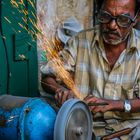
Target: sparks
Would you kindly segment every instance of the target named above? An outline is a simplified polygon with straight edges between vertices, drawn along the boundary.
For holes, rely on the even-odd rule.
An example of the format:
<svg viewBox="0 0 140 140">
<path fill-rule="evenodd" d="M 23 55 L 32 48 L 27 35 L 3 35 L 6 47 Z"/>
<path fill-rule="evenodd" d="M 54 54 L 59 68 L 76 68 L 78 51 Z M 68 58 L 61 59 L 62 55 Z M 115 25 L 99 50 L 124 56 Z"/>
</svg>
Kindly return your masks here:
<svg viewBox="0 0 140 140">
<path fill-rule="evenodd" d="M 55 69 L 57 73 L 58 77 L 60 77 L 67 86 L 68 88 L 72 90 L 76 97 L 82 100 L 85 98 L 80 94 L 80 93 L 75 85 L 75 84 L 69 72 L 64 69 L 63 64 L 63 63 L 60 58 L 58 54 L 59 51 L 62 50 L 62 47 L 57 39 L 53 37 L 52 38 L 48 37 L 47 33 L 45 31 L 46 29 L 50 29 L 49 26 L 49 25 L 43 23 L 41 19 L 42 18 L 41 16 L 37 16 L 32 12 L 30 13 L 33 18 L 32 20 L 29 16 L 28 19 L 22 17 L 22 19 L 25 24 L 25 25 L 18 23 L 18 25 L 24 29 L 29 33 L 32 35 L 32 34 L 36 34 L 38 42 L 38 47 L 39 47 L 45 52 L 45 56 L 43 57 L 47 57 L 48 60 L 53 60 L 53 66 Z M 23 1 L 24 0 L 20 0 L 20 1 L 18 4 L 15 0 L 11 0 L 11 4 L 15 7 L 17 8 L 21 6 L 19 5 L 25 5 Z M 21 13 L 21 11 L 26 18 L 29 14 L 28 10 L 19 9 L 20 14 Z M 28 0 L 28 4 L 35 10 L 34 1 Z M 43 8 L 39 7 L 40 15 L 45 15 L 45 11 L 43 11 Z M 27 28 L 29 23 L 32 24 L 33 28 L 29 29 L 31 30 L 29 32 Z M 37 24 L 36 21 L 33 19 L 36 19 L 37 17 Z M 56 30 L 56 28 L 53 29 Z M 6 20 L 8 20 L 7 18 Z"/>
<path fill-rule="evenodd" d="M 11 21 L 6 17 L 4 17 L 4 18 L 7 22 L 11 24 Z"/>
</svg>

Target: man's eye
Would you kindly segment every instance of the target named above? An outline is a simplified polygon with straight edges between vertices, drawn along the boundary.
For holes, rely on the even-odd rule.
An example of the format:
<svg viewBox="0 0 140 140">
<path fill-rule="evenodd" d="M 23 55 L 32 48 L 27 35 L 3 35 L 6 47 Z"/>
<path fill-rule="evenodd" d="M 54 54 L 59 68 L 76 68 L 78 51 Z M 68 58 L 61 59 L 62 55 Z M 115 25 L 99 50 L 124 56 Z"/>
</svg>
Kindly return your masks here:
<svg viewBox="0 0 140 140">
<path fill-rule="evenodd" d="M 100 15 L 102 16 L 101 17 L 105 19 L 108 18 L 110 18 L 110 15 L 109 15 L 105 13 L 104 13 Z"/>
<path fill-rule="evenodd" d="M 100 20 L 102 21 L 106 21 L 110 20 L 110 16 L 109 15 L 105 13 L 101 13 L 99 17 Z"/>
<path fill-rule="evenodd" d="M 120 22 L 129 23 L 130 22 L 130 18 L 123 16 L 119 16 L 118 21 Z"/>
</svg>

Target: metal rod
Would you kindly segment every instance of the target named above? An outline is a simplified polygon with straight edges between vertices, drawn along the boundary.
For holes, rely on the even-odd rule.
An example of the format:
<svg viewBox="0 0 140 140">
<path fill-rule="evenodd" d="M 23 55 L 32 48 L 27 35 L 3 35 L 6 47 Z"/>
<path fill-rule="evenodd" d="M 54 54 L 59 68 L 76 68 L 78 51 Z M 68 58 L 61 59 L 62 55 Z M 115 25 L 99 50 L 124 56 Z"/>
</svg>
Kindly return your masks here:
<svg viewBox="0 0 140 140">
<path fill-rule="evenodd" d="M 110 140 L 111 139 L 120 137 L 124 135 L 128 135 L 131 131 L 132 133 L 132 130 L 136 127 L 132 128 L 128 128 L 118 131 L 115 132 L 109 135 L 104 136 L 100 139 L 103 140 Z"/>
<path fill-rule="evenodd" d="M 108 105 L 108 103 L 106 102 L 99 103 L 93 102 L 94 103 L 89 103 L 86 105 L 91 106 L 101 106 Z"/>
</svg>

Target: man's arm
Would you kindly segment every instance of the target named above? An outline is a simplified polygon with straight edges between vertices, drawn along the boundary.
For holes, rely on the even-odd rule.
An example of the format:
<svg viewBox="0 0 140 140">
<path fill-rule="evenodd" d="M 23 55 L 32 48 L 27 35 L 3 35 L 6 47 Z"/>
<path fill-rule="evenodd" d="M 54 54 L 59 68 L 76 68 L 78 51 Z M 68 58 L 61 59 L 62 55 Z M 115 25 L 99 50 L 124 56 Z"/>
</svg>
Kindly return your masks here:
<svg viewBox="0 0 140 140">
<path fill-rule="evenodd" d="M 62 105 L 67 99 L 75 97 L 74 96 L 74 95 L 72 91 L 66 87 L 66 86 L 63 82 L 62 84 L 58 83 L 55 77 L 56 76 L 52 76 L 46 75 L 44 76 L 42 76 L 42 78 L 41 83 L 44 90 L 49 93 L 55 96 L 55 98 L 59 105 Z M 73 75 L 75 74 L 71 73 L 71 75 L 72 79 L 74 77 Z"/>
<path fill-rule="evenodd" d="M 57 89 L 63 87 L 61 85 L 56 82 L 56 78 L 53 76 L 46 75 L 44 76 L 43 74 L 41 81 L 42 88 L 45 89 L 43 90 L 51 94 L 55 94 L 55 93 Z"/>
<path fill-rule="evenodd" d="M 102 112 L 104 113 L 108 111 L 116 111 L 123 112 L 125 111 L 124 106 L 124 101 L 126 100 L 116 100 L 104 99 L 95 97 L 91 95 L 92 96 L 87 97 L 85 100 L 85 101 L 87 104 L 92 103 L 106 103 L 108 104 L 103 106 L 105 107 L 101 106 L 103 105 L 99 106 L 101 105 L 97 106 L 90 106 L 90 108 L 93 113 Z M 129 112 L 133 113 L 140 112 L 140 99 L 138 98 L 134 99 L 129 100 L 131 105 L 131 111 Z"/>
</svg>

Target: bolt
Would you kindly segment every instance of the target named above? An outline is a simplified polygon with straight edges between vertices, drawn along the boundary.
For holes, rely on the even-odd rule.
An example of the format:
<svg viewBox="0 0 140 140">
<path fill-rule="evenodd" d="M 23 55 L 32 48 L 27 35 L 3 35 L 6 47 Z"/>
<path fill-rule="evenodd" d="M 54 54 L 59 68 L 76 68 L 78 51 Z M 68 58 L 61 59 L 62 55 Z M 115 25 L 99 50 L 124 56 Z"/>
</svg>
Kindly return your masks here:
<svg viewBox="0 0 140 140">
<path fill-rule="evenodd" d="M 75 131 L 76 133 L 76 135 L 81 136 L 83 133 L 83 128 L 81 127 L 77 127 Z"/>
</svg>

